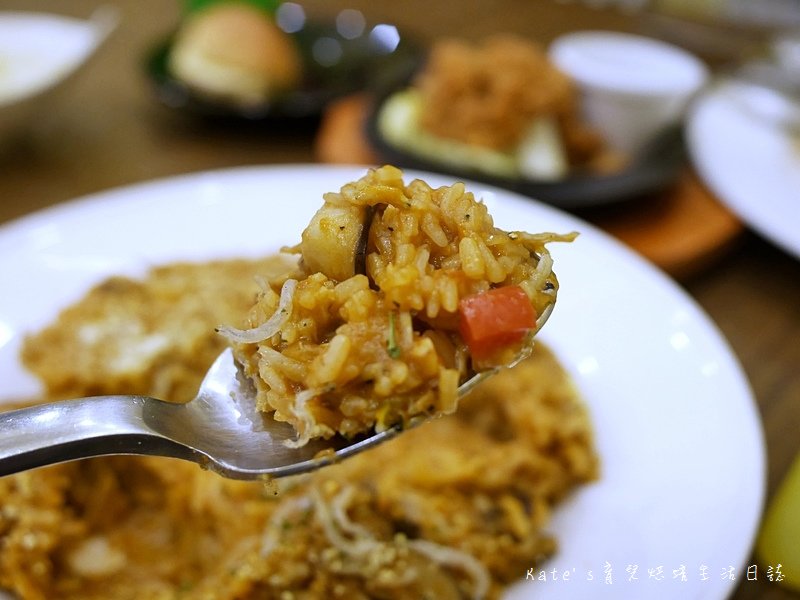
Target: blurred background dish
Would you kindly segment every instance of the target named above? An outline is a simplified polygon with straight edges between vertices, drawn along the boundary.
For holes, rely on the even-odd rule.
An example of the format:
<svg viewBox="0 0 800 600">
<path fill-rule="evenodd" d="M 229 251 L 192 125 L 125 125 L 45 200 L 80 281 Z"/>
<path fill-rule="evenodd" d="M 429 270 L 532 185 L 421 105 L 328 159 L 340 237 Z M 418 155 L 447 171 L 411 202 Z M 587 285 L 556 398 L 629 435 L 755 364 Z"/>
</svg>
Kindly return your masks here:
<svg viewBox="0 0 800 600">
<path fill-rule="evenodd" d="M 69 80 L 86 65 L 87 61 L 116 26 L 118 19 L 117 11 L 109 7 L 104 7 L 95 11 L 87 20 L 46 13 L 20 12 L 10 11 L 0 12 L 0 147 L 10 143 L 11 139 L 27 127 L 38 111 L 44 110 L 57 94 L 62 92 Z"/>
<path fill-rule="evenodd" d="M 167 67 L 171 74 L 198 94 L 222 102 L 245 107 L 264 103 L 298 88 L 304 71 L 299 52 L 292 40 L 270 13 L 255 5 L 243 2 L 221 2 L 187 15 L 175 34 L 174 42 L 168 56 Z"/>
<path fill-rule="evenodd" d="M 725 77 L 727 94 L 752 115 L 760 118 L 776 127 L 800 133 L 800 65 L 792 65 L 787 58 L 785 64 L 774 59 L 763 58 L 749 61 L 734 69 Z"/>
<path fill-rule="evenodd" d="M 601 132 L 608 144 L 618 151 L 635 155 L 663 131 L 680 123 L 691 100 L 705 85 L 709 76 L 707 67 L 692 54 L 671 44 L 644 36 L 608 31 L 578 31 L 557 38 L 550 47 L 549 54 L 554 63 L 579 84 L 582 116 Z"/>
<path fill-rule="evenodd" d="M 405 76 L 417 55 L 416 46 L 389 23 L 368 24 L 360 10 L 344 9 L 332 21 L 310 20 L 301 5 L 290 2 L 281 3 L 273 14 L 243 2 L 226 2 L 206 7 L 185 16 L 175 33 L 157 45 L 147 59 L 146 68 L 159 100 L 168 107 L 194 116 L 249 121 L 296 121 L 304 119 L 316 120 L 329 102 L 346 94 L 372 86 L 377 81 Z"/>
<path fill-rule="evenodd" d="M 382 161 L 476 179 L 523 193 L 550 203 L 571 209 L 626 201 L 661 188 L 673 181 L 683 162 L 680 122 L 682 105 L 670 102 L 668 118 L 660 119 L 656 128 L 634 145 L 620 144 L 607 128 L 627 131 L 626 119 L 607 119 L 608 115 L 585 110 L 584 99 L 589 95 L 583 81 L 560 68 L 537 43 L 519 36 L 507 34 L 491 36 L 475 43 L 454 39 L 437 40 L 410 79 L 378 94 L 366 124 L 368 138 Z M 605 104 L 625 113 L 629 108 L 629 96 L 616 93 L 604 96 Z M 651 117 L 651 104 L 646 104 L 642 117 Z M 664 113 L 660 103 L 653 108 Z"/>
<path fill-rule="evenodd" d="M 797 130 L 765 118 L 756 111 L 749 110 L 738 95 L 740 84 L 724 81 L 700 98 L 689 114 L 687 126 L 687 139 L 689 150 L 698 173 L 719 199 L 756 231 L 796 257 L 800 259 L 800 237 L 798 231 L 800 216 L 800 134 Z"/>
<path fill-rule="evenodd" d="M 665 131 L 620 171 L 608 174 L 596 174 L 574 171 L 564 178 L 553 181 L 491 175 L 477 170 L 419 156 L 408 150 L 395 146 L 383 136 L 378 126 L 381 103 L 379 98 L 373 105 L 365 124 L 368 141 L 377 154 L 380 161 L 396 164 L 409 168 L 429 170 L 480 181 L 520 193 L 561 208 L 572 210 L 618 204 L 638 199 L 664 188 L 674 182 L 685 162 L 685 152 L 682 133 L 678 126 Z"/>
</svg>

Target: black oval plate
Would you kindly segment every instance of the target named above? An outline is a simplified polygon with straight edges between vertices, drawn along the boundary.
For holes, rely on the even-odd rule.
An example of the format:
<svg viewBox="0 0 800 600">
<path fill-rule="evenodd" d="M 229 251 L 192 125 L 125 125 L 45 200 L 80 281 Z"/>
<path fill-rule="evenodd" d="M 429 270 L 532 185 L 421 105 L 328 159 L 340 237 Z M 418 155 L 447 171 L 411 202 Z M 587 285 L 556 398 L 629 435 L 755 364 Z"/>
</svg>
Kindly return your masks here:
<svg viewBox="0 0 800 600">
<path fill-rule="evenodd" d="M 195 91 L 170 73 L 168 60 L 174 39 L 174 34 L 156 45 L 147 56 L 145 70 L 154 85 L 157 98 L 169 108 L 199 117 L 251 121 L 292 121 L 319 118 L 326 106 L 333 100 L 356 91 L 376 88 L 383 89 L 390 83 L 406 79 L 420 57 L 416 44 L 401 36 L 398 44 L 391 50 L 378 43 L 369 34 L 372 29 L 366 27 L 363 35 L 350 39 L 341 36 L 333 23 L 307 22 L 299 31 L 288 34 L 296 43 L 304 68 L 304 78 L 299 88 L 267 102 L 245 107 L 211 98 Z M 323 64 L 314 58 L 313 46 L 323 38 L 334 39 L 341 49 L 341 58 L 332 64 Z"/>
<path fill-rule="evenodd" d="M 528 196 L 560 208 L 571 210 L 596 207 L 632 201 L 664 188 L 675 180 L 686 159 L 686 155 L 681 128 L 675 127 L 665 132 L 637 156 L 628 167 L 617 173 L 606 175 L 597 175 L 577 172 L 563 180 L 548 182 L 519 178 L 508 178 L 493 176 L 476 170 L 455 168 L 448 164 L 431 161 L 415 155 L 407 150 L 394 146 L 384 139 L 378 128 L 378 115 L 383 102 L 396 89 L 383 94 L 374 102 L 365 124 L 367 138 L 383 162 L 406 168 L 440 172 L 460 178 L 470 179 L 506 189 Z"/>
</svg>

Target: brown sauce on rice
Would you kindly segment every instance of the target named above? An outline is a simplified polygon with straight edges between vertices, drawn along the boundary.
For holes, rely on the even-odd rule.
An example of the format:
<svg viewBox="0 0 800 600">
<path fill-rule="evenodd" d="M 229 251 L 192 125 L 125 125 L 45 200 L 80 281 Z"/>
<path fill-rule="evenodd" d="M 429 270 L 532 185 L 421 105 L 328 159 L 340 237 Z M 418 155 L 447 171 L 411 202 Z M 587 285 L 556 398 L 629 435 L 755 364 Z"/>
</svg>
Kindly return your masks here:
<svg viewBox="0 0 800 600">
<path fill-rule="evenodd" d="M 556 550 L 556 540 L 546 531 L 551 512 L 565 495 L 598 475 L 588 414 L 567 375 L 552 354 L 539 345 L 528 362 L 489 381 L 464 400 L 456 414 L 423 425 L 373 450 L 311 475 L 277 481 L 277 486 L 227 480 L 183 461 L 145 457 L 111 457 L 64 464 L 0 478 L 0 586 L 23 600 L 164 599 L 346 599 L 497 598 L 505 587 Z M 54 397 L 137 392 L 186 402 L 221 346 L 212 328 L 245 312 L 259 289 L 252 277 L 285 277 L 286 263 L 280 259 L 163 266 L 139 280 L 112 277 L 63 312 L 53 324 L 27 339 L 22 357 Z M 115 359 L 124 349 L 128 360 Z"/>
</svg>

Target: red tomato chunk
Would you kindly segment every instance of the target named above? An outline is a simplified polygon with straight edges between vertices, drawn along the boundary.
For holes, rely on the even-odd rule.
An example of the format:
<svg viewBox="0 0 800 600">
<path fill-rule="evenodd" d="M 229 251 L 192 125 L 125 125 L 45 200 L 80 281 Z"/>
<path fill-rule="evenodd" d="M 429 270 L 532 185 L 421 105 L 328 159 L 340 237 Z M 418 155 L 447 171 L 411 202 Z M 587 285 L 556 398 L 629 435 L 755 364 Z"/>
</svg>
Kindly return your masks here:
<svg viewBox="0 0 800 600">
<path fill-rule="evenodd" d="M 526 293 L 520 286 L 505 286 L 461 299 L 459 304 L 460 322 L 460 332 L 473 357 L 479 359 L 486 358 L 499 349 L 520 341 L 530 329 L 535 327 L 537 316 Z"/>
</svg>

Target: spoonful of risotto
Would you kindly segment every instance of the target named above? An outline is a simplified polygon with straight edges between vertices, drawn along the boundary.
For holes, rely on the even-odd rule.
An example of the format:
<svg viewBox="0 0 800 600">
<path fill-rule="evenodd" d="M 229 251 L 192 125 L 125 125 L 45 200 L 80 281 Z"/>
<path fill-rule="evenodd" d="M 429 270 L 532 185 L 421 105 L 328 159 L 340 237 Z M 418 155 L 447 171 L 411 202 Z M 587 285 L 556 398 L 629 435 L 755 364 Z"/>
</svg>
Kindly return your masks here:
<svg viewBox="0 0 800 600">
<path fill-rule="evenodd" d="M 495 227 L 486 207 L 460 184 L 434 189 L 418 179 L 406 185 L 400 170 L 388 166 L 369 171 L 364 177 L 324 196 L 324 203 L 311 220 L 298 245 L 283 250 L 299 256 L 294 271 L 265 282 L 249 314 L 237 326 L 221 325 L 218 331 L 230 344 L 209 370 L 194 401 L 179 405 L 141 396 L 107 396 L 57 402 L 0 414 L 0 476 L 62 461 L 112 454 L 146 454 L 188 459 L 229 478 L 248 479 L 285 476 L 309 471 L 369 448 L 424 420 L 456 411 L 459 398 L 497 370 L 513 366 L 530 353 L 534 339 L 555 306 L 558 285 L 546 243 L 572 240 L 576 234 L 507 232 Z"/>
</svg>

